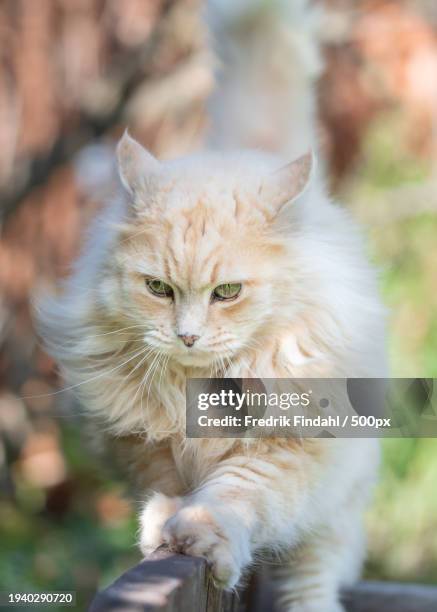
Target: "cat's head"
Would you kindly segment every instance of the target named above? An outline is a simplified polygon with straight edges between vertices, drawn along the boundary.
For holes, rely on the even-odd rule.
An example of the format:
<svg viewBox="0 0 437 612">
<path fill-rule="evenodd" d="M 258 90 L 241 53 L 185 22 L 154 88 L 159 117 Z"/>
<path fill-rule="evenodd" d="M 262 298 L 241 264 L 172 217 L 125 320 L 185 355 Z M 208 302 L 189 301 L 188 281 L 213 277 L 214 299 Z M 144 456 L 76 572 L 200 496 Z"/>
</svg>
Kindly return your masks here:
<svg viewBox="0 0 437 612">
<path fill-rule="evenodd" d="M 286 166 L 278 167 L 279 162 L 272 157 L 250 152 L 227 155 L 208 153 L 172 162 L 159 162 L 126 133 L 118 145 L 119 172 L 128 197 L 128 221 L 120 232 L 116 247 L 110 256 L 101 290 L 109 307 L 120 313 L 127 324 L 145 326 L 137 329 L 146 343 L 186 366 L 209 366 L 213 363 L 227 365 L 229 359 L 247 346 L 257 347 L 261 333 L 283 308 L 291 288 L 288 279 L 291 265 L 289 247 L 293 223 L 297 221 L 293 212 L 309 181 L 313 166 L 313 156 L 308 154 Z"/>
</svg>

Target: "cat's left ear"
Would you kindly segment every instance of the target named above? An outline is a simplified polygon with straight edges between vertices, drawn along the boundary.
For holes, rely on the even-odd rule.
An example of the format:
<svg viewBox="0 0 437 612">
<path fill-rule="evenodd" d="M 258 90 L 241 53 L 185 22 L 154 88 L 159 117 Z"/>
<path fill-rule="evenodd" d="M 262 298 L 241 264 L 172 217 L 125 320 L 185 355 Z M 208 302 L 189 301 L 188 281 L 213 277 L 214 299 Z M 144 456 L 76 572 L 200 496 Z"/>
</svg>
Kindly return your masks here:
<svg viewBox="0 0 437 612">
<path fill-rule="evenodd" d="M 316 159 L 312 150 L 283 167 L 265 177 L 261 185 L 259 192 L 260 197 L 270 209 L 278 213 L 287 205 L 299 199 L 305 192 L 310 184 L 315 173 L 316 165 Z"/>
<path fill-rule="evenodd" d="M 124 187 L 132 195 L 138 195 L 139 191 L 145 190 L 152 177 L 159 171 L 160 165 L 157 159 L 152 155 L 138 142 L 132 138 L 126 130 L 123 136 L 120 140 L 117 146 L 117 154 L 119 174 Z"/>
</svg>

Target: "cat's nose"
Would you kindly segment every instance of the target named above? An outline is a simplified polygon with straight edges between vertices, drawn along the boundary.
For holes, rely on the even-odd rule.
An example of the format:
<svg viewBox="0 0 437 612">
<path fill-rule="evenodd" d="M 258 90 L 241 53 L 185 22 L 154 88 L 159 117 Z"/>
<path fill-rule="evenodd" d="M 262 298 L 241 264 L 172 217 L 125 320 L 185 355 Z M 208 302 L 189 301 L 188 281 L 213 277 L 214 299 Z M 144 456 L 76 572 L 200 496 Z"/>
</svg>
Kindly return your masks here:
<svg viewBox="0 0 437 612">
<path fill-rule="evenodd" d="M 197 340 L 199 339 L 199 335 L 182 334 L 178 334 L 178 336 L 183 342 L 187 347 L 192 347 Z"/>
</svg>

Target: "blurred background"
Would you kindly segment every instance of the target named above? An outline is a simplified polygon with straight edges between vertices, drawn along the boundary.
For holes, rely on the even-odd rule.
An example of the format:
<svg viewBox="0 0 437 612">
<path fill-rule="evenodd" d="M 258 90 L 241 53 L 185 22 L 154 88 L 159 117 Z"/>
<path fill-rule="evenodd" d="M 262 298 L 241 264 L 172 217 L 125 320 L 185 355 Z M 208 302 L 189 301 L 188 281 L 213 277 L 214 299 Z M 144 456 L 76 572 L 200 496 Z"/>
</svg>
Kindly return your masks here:
<svg viewBox="0 0 437 612">
<path fill-rule="evenodd" d="M 35 590 L 77 590 L 80 610 L 95 592 L 140 558 L 135 548 L 135 511 L 120 482 L 110 476 L 89 451 L 67 394 L 24 399 L 28 396 L 49 394 L 62 387 L 54 364 L 39 346 L 30 318 L 29 297 L 35 288 L 50 285 L 66 275 L 83 237 L 84 227 L 111 191 L 113 146 L 125 126 L 158 156 L 172 157 L 199 145 L 206 125 L 204 105 L 213 82 L 197 0 L 0 0 L 0 16 L 0 589 Z M 325 72 L 319 87 L 320 134 L 329 169 L 332 192 L 348 206 L 368 231 L 370 255 L 381 268 L 381 291 L 390 310 L 390 352 L 393 376 L 437 377 L 437 3 L 433 0 L 318 0 L 327 9 L 324 33 Z M 370 547 L 367 575 L 374 578 L 437 583 L 437 440 L 385 440 L 382 474 L 368 518 Z"/>
</svg>

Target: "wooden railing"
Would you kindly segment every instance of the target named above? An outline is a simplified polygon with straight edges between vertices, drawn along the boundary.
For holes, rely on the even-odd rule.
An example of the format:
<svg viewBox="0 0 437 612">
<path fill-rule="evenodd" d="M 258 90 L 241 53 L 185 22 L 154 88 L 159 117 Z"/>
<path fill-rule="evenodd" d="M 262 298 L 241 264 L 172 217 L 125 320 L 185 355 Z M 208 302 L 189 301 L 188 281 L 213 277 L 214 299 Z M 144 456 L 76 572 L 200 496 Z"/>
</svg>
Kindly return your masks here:
<svg viewBox="0 0 437 612">
<path fill-rule="evenodd" d="M 236 593 L 229 593 L 220 591 L 214 587 L 206 563 L 203 559 L 171 553 L 165 550 L 158 550 L 145 560 L 122 575 L 111 585 L 97 594 L 92 603 L 89 612 L 274 612 L 273 594 L 271 585 L 262 572 L 253 577 L 245 589 Z M 353 588 L 344 592 L 343 599 L 347 612 L 437 612 L 437 587 L 381 582 L 361 582 Z"/>
</svg>

